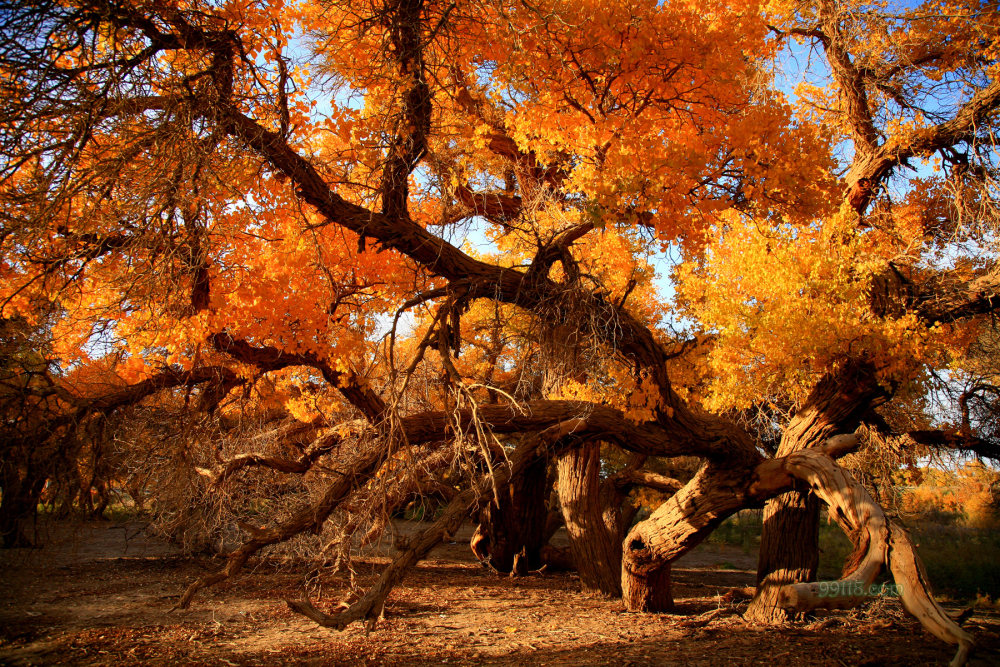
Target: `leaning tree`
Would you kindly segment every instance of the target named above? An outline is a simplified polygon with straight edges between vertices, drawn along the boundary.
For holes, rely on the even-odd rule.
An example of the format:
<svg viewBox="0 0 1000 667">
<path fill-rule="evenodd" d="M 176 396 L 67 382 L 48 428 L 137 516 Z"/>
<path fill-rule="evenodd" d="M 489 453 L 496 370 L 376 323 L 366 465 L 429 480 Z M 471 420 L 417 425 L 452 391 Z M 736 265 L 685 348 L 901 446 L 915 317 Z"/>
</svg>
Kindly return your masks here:
<svg viewBox="0 0 1000 667">
<path fill-rule="evenodd" d="M 205 405 L 218 405 L 233 388 L 268 381 L 283 387 L 289 413 L 309 422 L 284 452 L 245 452 L 200 470 L 212 490 L 251 470 L 268 469 L 309 479 L 311 498 L 264 525 L 242 524 L 246 537 L 221 570 L 193 583 L 180 602 L 186 606 L 200 589 L 238 573 L 251 557 L 364 505 L 392 509 L 430 485 L 446 507 L 431 527 L 404 546 L 369 592 L 333 616 L 302 600 L 292 607 L 329 627 L 378 618 L 388 592 L 429 549 L 473 514 L 481 521 L 479 550 L 495 567 L 516 569 L 538 559 L 551 525 L 543 506 L 555 474 L 576 560 L 594 564 L 587 584 L 622 597 L 630 611 L 670 608 L 670 564 L 736 511 L 770 501 L 754 618 L 861 602 L 857 596 L 823 597 L 814 584 L 815 514 L 821 500 L 857 545 L 841 590 L 861 589 L 887 568 L 903 590 L 903 604 L 965 657 L 973 642 L 933 601 L 911 543 L 836 458 L 858 446 L 858 424 L 889 428 L 884 406 L 925 391 L 931 370 L 960 367 L 997 306 L 995 141 L 999 18 L 989 2 L 957 1 L 905 9 L 850 2 L 437 2 L 432 0 L 150 3 L 83 0 L 5 3 L 2 52 L 2 316 L 46 325 L 59 373 L 114 359 L 121 390 L 62 408 L 110 411 L 166 385 L 200 389 Z M 628 527 L 621 500 L 631 484 L 652 485 L 671 495 L 649 518 Z M 701 465 L 682 485 L 644 468 L 647 461 L 693 456 Z M 798 57 L 819 64 L 793 95 L 778 77 Z M 924 433 L 925 440 L 963 448 L 989 445 L 971 433 Z M 610 484 L 602 475 L 602 446 L 632 453 Z M 673 258 L 672 290 L 656 289 L 664 257 Z"/>
</svg>

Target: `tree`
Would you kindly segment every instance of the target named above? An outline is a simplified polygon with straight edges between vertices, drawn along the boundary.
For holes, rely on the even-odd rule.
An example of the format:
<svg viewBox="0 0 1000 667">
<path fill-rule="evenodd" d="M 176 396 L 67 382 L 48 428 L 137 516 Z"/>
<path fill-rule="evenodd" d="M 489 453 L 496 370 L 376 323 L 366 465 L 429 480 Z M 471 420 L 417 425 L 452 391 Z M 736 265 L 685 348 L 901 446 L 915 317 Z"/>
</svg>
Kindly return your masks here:
<svg viewBox="0 0 1000 667">
<path fill-rule="evenodd" d="M 352 498 L 379 498 L 387 509 L 438 473 L 416 463 L 437 451 L 457 477 L 439 487 L 449 502 L 437 522 L 406 546 L 373 589 L 341 614 L 329 615 L 302 601 L 292 607 L 326 626 L 376 618 L 393 583 L 472 512 L 518 504 L 507 491 L 527 482 L 537 505 L 546 462 L 559 459 L 564 517 L 581 528 L 575 549 L 602 544 L 601 589 L 621 592 L 629 610 L 670 607 L 670 563 L 740 509 L 807 486 L 832 507 L 858 547 L 847 581 L 869 583 L 886 566 L 903 586 L 905 603 L 938 637 L 959 644 L 959 662 L 973 642 L 930 598 L 910 542 L 835 458 L 858 445 L 851 433 L 877 407 L 916 391 L 927 372 L 957 360 L 1000 301 L 993 243 L 997 14 L 986 3 L 883 12 L 865 5 L 617 2 L 474 3 L 409 0 L 277 3 L 175 2 L 159 5 L 82 0 L 6 6 L 2 121 L 4 225 L 2 279 L 3 315 L 31 317 L 35 303 L 58 303 L 60 316 L 51 326 L 54 354 L 66 368 L 114 357 L 125 382 L 152 388 L 167 368 L 180 386 L 226 370 L 212 397 L 277 374 L 300 373 L 285 404 L 302 408 L 302 396 L 323 396 L 315 440 L 296 457 L 240 455 L 204 473 L 218 483 L 252 467 L 309 475 L 322 457 L 337 456 L 339 472 L 322 475 L 312 501 L 264 527 L 244 524 L 248 539 L 231 553 L 225 569 L 192 584 L 182 601 L 238 571 L 257 551 L 322 526 Z M 594 503 L 601 475 L 597 443 L 612 443 L 640 457 L 696 456 L 704 463 L 687 483 L 621 540 L 621 573 L 615 572 L 621 524 L 595 518 L 621 500 Z M 787 37 L 816 39 L 828 57 L 830 81 L 789 102 L 768 72 Z M 785 548 L 765 551 L 793 574 L 772 587 L 768 606 L 802 610 L 859 600 L 823 599 L 805 582 L 809 564 L 783 563 Z M 652 257 L 670 246 L 682 250 L 675 304 L 655 292 Z M 884 189 L 909 159 L 945 158 L 945 172 Z M 459 243 L 465 230 L 492 240 L 496 254 L 479 253 Z M 415 312 L 412 336 L 384 327 Z M 837 177 L 847 142 L 852 150 L 846 178 Z"/>
<path fill-rule="evenodd" d="M 992 272 L 988 251 L 976 245 L 998 221 L 992 191 L 996 183 L 995 150 L 986 114 L 998 100 L 994 61 L 982 58 L 976 46 L 996 37 L 995 11 L 973 3 L 954 6 L 955 15 L 900 14 L 864 4 L 815 2 L 777 14 L 771 30 L 781 38 L 802 40 L 821 55 L 831 83 L 824 87 L 800 85 L 802 114 L 830 128 L 833 139 L 850 148 L 842 200 L 833 199 L 823 221 L 785 219 L 773 227 L 747 226 L 720 234 L 709 260 L 698 260 L 705 274 L 689 281 L 702 322 L 725 328 L 713 353 L 716 374 L 724 379 L 732 363 L 759 375 L 762 384 L 737 388 L 718 383 L 717 405 L 728 400 L 743 408 L 765 396 L 779 404 L 796 406 L 797 412 L 782 432 L 778 455 L 819 444 L 833 431 L 852 431 L 859 421 L 882 422 L 871 410 L 894 396 L 898 400 L 928 391 L 927 369 L 960 367 L 974 329 L 959 312 L 933 304 L 963 281 Z M 799 547 L 817 542 L 818 505 L 809 494 L 793 493 L 768 503 L 758 578 L 782 581 L 809 581 L 816 575 L 816 550 Z M 908 179 L 899 171 L 934 158 L 934 170 Z M 750 615 L 762 620 L 779 612 L 758 597 Z M 958 104 L 941 96 L 945 91 L 958 91 Z M 813 331 L 807 338 L 792 331 Z"/>
</svg>

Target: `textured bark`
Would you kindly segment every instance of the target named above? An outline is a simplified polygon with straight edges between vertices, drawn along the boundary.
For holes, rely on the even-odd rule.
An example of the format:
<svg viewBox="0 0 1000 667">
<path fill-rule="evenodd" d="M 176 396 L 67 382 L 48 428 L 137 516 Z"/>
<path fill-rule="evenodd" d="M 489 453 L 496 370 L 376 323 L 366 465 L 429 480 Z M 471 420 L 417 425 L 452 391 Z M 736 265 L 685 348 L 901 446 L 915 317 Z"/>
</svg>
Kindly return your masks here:
<svg viewBox="0 0 1000 667">
<path fill-rule="evenodd" d="M 779 604 L 786 609 L 802 612 L 820 608 L 839 608 L 855 606 L 870 597 L 870 588 L 881 571 L 888 566 L 898 587 L 906 610 L 916 617 L 927 630 L 944 641 L 959 645 L 953 665 L 963 664 L 974 647 L 972 637 L 958 626 L 933 599 L 922 565 L 905 531 L 888 520 L 881 508 L 859 482 L 847 471 L 836 464 L 825 450 L 808 449 L 768 463 L 761 478 L 778 485 L 787 482 L 790 477 L 806 482 L 830 508 L 830 514 L 855 544 L 854 553 L 849 557 L 843 576 L 830 593 L 830 582 L 789 584 L 778 588 Z"/>
<path fill-rule="evenodd" d="M 622 574 L 623 598 L 629 611 L 647 611 L 668 610 L 672 605 L 669 594 L 669 567 L 672 562 L 702 541 L 726 518 L 740 509 L 753 506 L 793 488 L 796 479 L 784 471 L 785 457 L 765 461 L 750 471 L 739 468 L 723 468 L 710 464 L 703 466 L 694 477 L 647 519 L 635 525 L 625 537 Z M 830 456 L 839 456 L 857 447 L 858 439 L 853 436 L 838 436 L 827 441 L 822 450 Z"/>
<path fill-rule="evenodd" d="M 599 475 L 601 466 L 600 442 L 591 441 L 560 456 L 558 463 L 558 489 L 564 521 L 569 537 L 572 558 L 585 588 L 615 597 L 621 594 L 622 529 L 620 507 L 606 506 Z"/>
<path fill-rule="evenodd" d="M 510 572 L 514 570 L 515 558 L 520 557 L 520 565 L 526 569 L 536 569 L 542 565 L 541 550 L 547 542 L 546 527 L 548 512 L 545 502 L 548 495 L 547 461 L 540 459 L 533 462 L 501 488 L 480 514 L 480 522 L 471 545 L 478 558 L 499 572 Z"/>
<path fill-rule="evenodd" d="M 889 556 L 889 567 L 895 581 L 902 586 L 902 602 L 905 609 L 920 621 L 923 627 L 943 641 L 959 645 L 949 667 L 959 667 L 965 664 L 975 647 L 974 639 L 959 627 L 931 595 L 925 570 L 906 531 L 890 523 L 891 528 Z"/>
<path fill-rule="evenodd" d="M 758 559 L 757 581 L 758 585 L 757 592 L 745 615 L 745 619 L 757 622 L 779 623 L 787 620 L 787 611 L 778 604 L 777 588 L 786 584 L 815 580 L 819 558 L 818 540 L 820 502 L 809 492 L 791 491 L 767 502 L 764 512 L 764 520 Z"/>
<path fill-rule="evenodd" d="M 622 598 L 627 610 L 633 612 L 669 612 L 674 610 L 674 604 L 672 593 L 671 564 L 667 562 L 655 567 L 645 568 L 641 570 L 622 571 Z"/>
<path fill-rule="evenodd" d="M 724 469 L 707 464 L 673 496 L 659 507 L 649 518 L 635 525 L 625 538 L 622 574 L 622 592 L 628 611 L 666 611 L 672 608 L 670 589 L 670 564 L 709 535 L 724 519 L 748 504 L 748 492 L 752 477 L 742 470 Z"/>
<path fill-rule="evenodd" d="M 779 604 L 776 588 L 784 585 L 815 580 L 818 562 L 819 501 L 807 490 L 795 490 L 768 501 L 765 507 L 757 574 L 758 586 L 757 593 L 745 615 L 748 620 L 764 623 L 780 623 L 787 620 L 787 611 Z M 780 458 L 804 449 L 822 446 L 834 433 L 855 431 L 863 413 L 871 408 L 884 392 L 879 385 L 872 369 L 863 364 L 849 364 L 842 369 L 823 378 L 812 391 L 805 404 L 794 416 L 784 431 L 777 453 Z"/>
</svg>

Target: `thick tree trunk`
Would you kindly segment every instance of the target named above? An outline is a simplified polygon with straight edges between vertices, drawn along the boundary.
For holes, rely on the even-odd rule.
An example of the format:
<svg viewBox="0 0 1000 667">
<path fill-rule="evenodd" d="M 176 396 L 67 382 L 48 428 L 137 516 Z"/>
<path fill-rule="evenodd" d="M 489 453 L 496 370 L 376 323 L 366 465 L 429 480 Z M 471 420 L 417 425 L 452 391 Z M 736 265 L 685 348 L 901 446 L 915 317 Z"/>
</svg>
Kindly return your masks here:
<svg viewBox="0 0 1000 667">
<path fill-rule="evenodd" d="M 629 611 L 669 611 L 674 607 L 670 591 L 670 566 L 672 562 L 702 541 L 726 518 L 747 504 L 747 491 L 751 484 L 750 476 L 744 471 L 718 468 L 712 464 L 707 464 L 682 488 L 661 506 L 647 519 L 635 525 L 625 538 L 623 564 L 621 575 L 623 598 Z"/>
<path fill-rule="evenodd" d="M 769 500 L 765 507 L 757 574 L 758 590 L 745 615 L 746 620 L 762 623 L 780 623 L 788 620 L 788 612 L 778 602 L 777 589 L 784 585 L 815 580 L 819 557 L 818 533 L 820 503 L 811 492 L 794 490 Z M 873 406 L 884 394 L 871 368 L 863 364 L 849 364 L 837 372 L 828 375 L 818 382 L 804 405 L 794 416 L 784 431 L 776 457 L 784 457 L 805 449 L 820 447 L 834 434 L 855 431 L 861 415 Z"/>
<path fill-rule="evenodd" d="M 607 498 L 601 493 L 600 470 L 601 465 L 600 442 L 592 441 L 560 456 L 558 463 L 558 486 L 564 521 L 569 535 L 572 558 L 585 588 L 612 596 L 619 596 L 621 592 L 622 529 L 620 507 L 606 504 Z"/>
<path fill-rule="evenodd" d="M 25 531 L 28 525 L 37 513 L 37 505 L 44 480 L 39 481 L 31 474 L 30 469 L 22 476 L 14 464 L 6 463 L 2 483 L 2 499 L 0 499 L 0 534 L 3 548 L 16 548 L 33 546 Z"/>
<path fill-rule="evenodd" d="M 548 512 L 545 502 L 549 492 L 549 484 L 546 459 L 539 459 L 526 467 L 524 471 L 496 490 L 496 496 L 480 514 L 480 523 L 470 545 L 477 557 L 499 572 L 513 572 L 517 560 L 519 568 L 536 569 L 542 565 L 541 551 L 547 542 L 546 527 Z"/>
<path fill-rule="evenodd" d="M 963 665 L 974 646 L 973 638 L 955 623 L 932 597 L 923 567 L 905 531 L 900 527 L 892 524 L 864 487 L 846 470 L 836 465 L 828 450 L 807 449 L 763 465 L 758 469 L 763 485 L 772 484 L 778 488 L 791 477 L 809 484 L 817 495 L 829 505 L 833 518 L 854 543 L 855 549 L 845 566 L 845 573 L 838 582 L 786 584 L 777 588 L 778 604 L 789 611 L 804 612 L 819 608 L 839 608 L 855 606 L 877 594 L 873 587 L 875 579 L 882 570 L 889 567 L 905 609 L 918 619 L 927 630 L 944 641 L 959 645 L 951 665 Z"/>
<path fill-rule="evenodd" d="M 674 604 L 672 595 L 671 564 L 667 562 L 655 567 L 651 567 L 635 570 L 630 569 L 626 572 L 623 568 L 622 577 L 622 591 L 623 601 L 627 610 L 635 612 L 667 612 L 673 610 Z"/>
<path fill-rule="evenodd" d="M 769 501 L 765 507 L 757 574 L 758 592 L 745 615 L 748 620 L 765 623 L 780 623 L 787 619 L 787 611 L 778 604 L 777 588 L 787 584 L 814 581 L 818 567 L 819 501 L 811 492 L 792 491 Z"/>
</svg>

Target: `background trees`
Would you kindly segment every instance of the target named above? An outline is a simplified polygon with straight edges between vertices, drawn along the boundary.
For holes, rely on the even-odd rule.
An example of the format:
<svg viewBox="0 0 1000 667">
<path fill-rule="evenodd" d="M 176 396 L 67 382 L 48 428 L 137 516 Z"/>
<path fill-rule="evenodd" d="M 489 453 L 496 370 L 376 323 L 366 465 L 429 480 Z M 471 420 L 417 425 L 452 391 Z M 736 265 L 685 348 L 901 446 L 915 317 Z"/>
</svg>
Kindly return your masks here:
<svg viewBox="0 0 1000 667">
<path fill-rule="evenodd" d="M 185 403 L 212 413 L 236 404 L 234 388 L 304 425 L 273 451 L 230 451 L 219 436 L 211 465 L 191 459 L 213 491 L 252 469 L 300 476 L 305 489 L 284 509 L 240 525 L 248 536 L 223 571 L 194 584 L 187 594 L 237 572 L 256 551 L 347 516 L 360 504 L 387 511 L 428 487 L 448 505 L 439 521 L 407 549 L 372 592 L 340 618 L 298 608 L 326 625 L 376 617 L 389 587 L 415 560 L 472 512 L 483 519 L 484 556 L 505 568 L 536 559 L 554 501 L 539 512 L 557 458 L 561 506 L 578 554 L 601 552 L 591 585 L 623 596 L 631 610 L 668 607 L 670 563 L 732 513 L 805 483 L 843 510 L 844 526 L 886 550 L 853 575 L 869 579 L 892 561 L 894 575 L 916 582 L 909 543 L 833 460 L 858 441 L 829 439 L 866 423 L 876 429 L 921 431 L 924 441 L 981 449 L 988 439 L 965 419 L 958 430 L 938 429 L 940 419 L 904 425 L 885 416 L 893 402 L 920 400 L 937 378 L 965 373 L 997 302 L 994 198 L 997 14 L 986 2 L 898 9 L 834 2 L 758 5 L 623 3 L 440 3 L 400 0 L 378 3 L 110 3 L 89 1 L 8 6 L 3 64 L 3 316 L 41 324 L 38 302 L 58 306 L 46 324 L 60 373 L 109 365 L 121 389 L 88 393 L 86 409 L 104 414 L 169 387 L 185 388 Z M 814 502 L 799 496 L 772 506 L 768 523 L 790 538 L 766 537 L 761 577 L 776 571 L 754 605 L 759 618 L 772 618 L 794 584 L 813 575 Z M 681 483 L 641 474 L 648 457 L 681 457 L 702 462 L 673 496 L 623 537 L 623 489 L 638 482 L 674 491 Z M 801 40 L 824 58 L 793 97 L 770 74 L 787 40 Z M 938 634 L 967 648 L 969 640 L 916 584 L 909 607 L 923 609 Z M 611 444 L 632 452 L 617 486 L 598 453 Z M 668 250 L 681 256 L 670 277 L 675 296 L 656 287 L 656 258 Z"/>
</svg>

